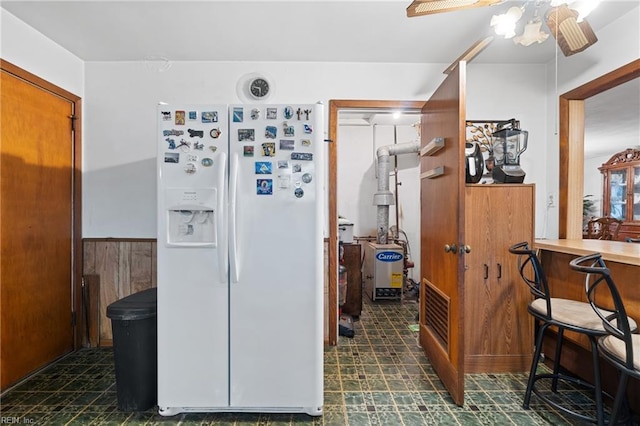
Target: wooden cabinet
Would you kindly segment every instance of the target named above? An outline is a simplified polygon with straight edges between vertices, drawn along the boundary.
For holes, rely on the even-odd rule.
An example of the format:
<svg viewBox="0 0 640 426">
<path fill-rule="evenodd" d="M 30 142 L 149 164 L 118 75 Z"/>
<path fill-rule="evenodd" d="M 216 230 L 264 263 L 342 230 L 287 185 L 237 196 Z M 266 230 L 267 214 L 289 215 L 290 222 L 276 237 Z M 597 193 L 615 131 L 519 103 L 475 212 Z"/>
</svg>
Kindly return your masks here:
<svg viewBox="0 0 640 426">
<path fill-rule="evenodd" d="M 603 175 L 604 186 L 603 191 L 603 216 L 609 216 L 619 219 L 624 222 L 618 234 L 618 240 L 624 241 L 627 236 L 636 238 L 640 236 L 640 149 L 628 149 L 614 155 L 605 163 L 599 169 Z"/>
<path fill-rule="evenodd" d="M 531 299 L 530 291 L 519 275 L 516 256 L 509 253 L 508 248 L 515 243 L 526 241 L 534 243 L 534 208 L 535 186 L 514 184 L 493 185 L 467 185 L 465 191 L 465 235 L 466 245 L 470 250 L 465 256 L 464 275 L 464 333 L 465 373 L 527 371 L 530 367 L 534 342 L 532 317 L 527 313 L 527 306 Z"/>
<path fill-rule="evenodd" d="M 342 308 L 342 312 L 357 318 L 360 316 L 362 309 L 362 297 L 361 252 L 361 245 L 356 243 L 348 244 L 344 243 L 342 246 L 344 250 L 343 259 L 343 263 L 347 270 L 347 289 L 346 300 Z"/>
</svg>

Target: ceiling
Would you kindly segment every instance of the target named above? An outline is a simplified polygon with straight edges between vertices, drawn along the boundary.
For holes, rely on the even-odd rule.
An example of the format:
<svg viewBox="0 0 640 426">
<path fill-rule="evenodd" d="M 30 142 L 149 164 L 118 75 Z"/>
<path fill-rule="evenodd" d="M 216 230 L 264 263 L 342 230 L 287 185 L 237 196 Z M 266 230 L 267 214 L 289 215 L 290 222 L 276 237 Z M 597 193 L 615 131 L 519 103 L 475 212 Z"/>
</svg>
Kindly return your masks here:
<svg viewBox="0 0 640 426">
<path fill-rule="evenodd" d="M 411 0 L 279 0 L 216 0 L 182 1 L 159 0 L 115 1 L 83 0 L 58 1 L 2 0 L 0 6 L 4 9 L 60 45 L 84 61 L 135 61 L 150 60 L 177 61 L 282 61 L 407 63 L 443 63 L 443 69 L 453 62 L 474 43 L 491 33 L 489 23 L 493 14 L 504 13 L 509 7 L 522 2 L 507 1 L 499 5 L 411 18 L 406 17 L 406 9 Z M 639 140 L 640 88 L 636 80 L 632 87 L 589 99 L 587 114 L 587 144 L 595 140 L 589 133 L 604 134 L 611 145 L 618 141 Z M 474 63 L 549 63 L 557 55 L 556 44 L 551 35 L 546 42 L 525 47 L 498 37 L 474 59 Z M 637 7 L 639 0 L 604 0 L 587 19 L 595 32 Z M 532 13 L 531 7 L 520 22 L 525 23 Z M 379 116 L 377 120 L 388 120 L 388 116 Z M 623 124 L 619 118 L 624 116 L 628 118 Z M 367 118 L 372 123 L 377 119 Z"/>
<path fill-rule="evenodd" d="M 585 157 L 587 158 L 609 155 L 627 148 L 640 148 L 640 79 L 637 78 L 628 82 L 608 90 L 585 100 Z"/>
<path fill-rule="evenodd" d="M 161 57 L 173 61 L 288 61 L 418 63 L 442 63 L 449 65 L 475 42 L 490 33 L 491 15 L 502 13 L 518 2 L 508 1 L 499 5 L 411 18 L 406 17 L 406 9 L 411 0 L 279 0 L 226 0 L 176 1 L 161 0 L 113 1 L 83 0 L 59 1 L 3 0 L 0 4 L 6 10 L 85 61 L 134 61 Z M 545 63 L 553 59 L 556 45 L 551 38 L 547 42 L 526 47 L 516 45 L 510 40 L 496 38 L 490 46 L 474 60 L 479 63 Z M 599 5 L 588 19 L 595 32 L 639 5 L 637 0 L 608 0 Z M 530 16 L 526 13 L 521 24 Z"/>
</svg>

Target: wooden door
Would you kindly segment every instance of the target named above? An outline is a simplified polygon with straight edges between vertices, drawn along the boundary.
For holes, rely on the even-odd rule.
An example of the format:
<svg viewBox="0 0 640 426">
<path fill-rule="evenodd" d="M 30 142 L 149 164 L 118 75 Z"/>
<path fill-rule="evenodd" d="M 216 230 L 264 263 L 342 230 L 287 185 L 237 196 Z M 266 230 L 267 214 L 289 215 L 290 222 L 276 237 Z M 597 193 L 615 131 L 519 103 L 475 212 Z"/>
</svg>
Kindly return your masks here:
<svg viewBox="0 0 640 426">
<path fill-rule="evenodd" d="M 73 349 L 74 339 L 72 324 L 72 296 L 73 198 L 74 148 L 70 118 L 73 114 L 73 103 L 7 72 L 3 66 L 1 77 L 1 164 L 0 168 L 1 194 L 1 273 L 1 388 L 5 389 L 27 375 Z"/>
<path fill-rule="evenodd" d="M 423 108 L 422 113 L 421 135 L 423 148 L 435 138 L 442 137 L 445 143 L 444 148 L 432 155 L 421 155 L 421 266 L 422 276 L 421 293 L 420 342 L 433 366 L 450 393 L 455 403 L 462 406 L 464 397 L 464 341 L 463 290 L 464 276 L 462 254 L 458 249 L 464 240 L 464 171 L 466 62 L 460 62 L 456 68 L 450 73 Z"/>
</svg>

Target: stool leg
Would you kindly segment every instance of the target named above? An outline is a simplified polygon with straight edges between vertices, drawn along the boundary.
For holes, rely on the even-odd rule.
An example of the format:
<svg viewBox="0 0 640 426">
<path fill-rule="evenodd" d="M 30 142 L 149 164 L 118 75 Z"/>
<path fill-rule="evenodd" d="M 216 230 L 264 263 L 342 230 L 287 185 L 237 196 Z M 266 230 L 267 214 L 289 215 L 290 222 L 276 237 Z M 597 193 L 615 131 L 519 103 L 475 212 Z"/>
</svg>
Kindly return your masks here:
<svg viewBox="0 0 640 426">
<path fill-rule="evenodd" d="M 626 389 L 628 380 L 628 376 L 621 372 L 621 374 L 613 407 L 612 408 L 610 419 L 608 424 L 615 425 L 617 421 L 620 411 L 624 401 L 626 401 Z"/>
<path fill-rule="evenodd" d="M 542 348 L 542 343 L 544 335 L 545 330 L 549 327 L 550 324 L 546 323 L 539 327 L 535 343 L 535 351 L 533 357 L 529 376 L 523 404 L 523 409 L 529 409 L 531 395 L 536 377 L 537 365 L 538 365 Z"/>
<path fill-rule="evenodd" d="M 603 397 L 601 389 L 601 378 L 600 373 L 598 351 L 596 338 L 593 336 L 589 336 L 589 338 L 591 345 L 593 367 L 594 381 L 594 389 L 596 405 L 597 424 L 600 426 L 604 425 L 604 412 Z"/>
<path fill-rule="evenodd" d="M 554 361 L 553 376 L 552 385 L 551 389 L 555 394 L 557 392 L 558 378 L 560 366 L 561 357 L 563 341 L 563 334 L 564 330 L 562 327 L 558 327 L 557 343 L 556 344 Z"/>
</svg>

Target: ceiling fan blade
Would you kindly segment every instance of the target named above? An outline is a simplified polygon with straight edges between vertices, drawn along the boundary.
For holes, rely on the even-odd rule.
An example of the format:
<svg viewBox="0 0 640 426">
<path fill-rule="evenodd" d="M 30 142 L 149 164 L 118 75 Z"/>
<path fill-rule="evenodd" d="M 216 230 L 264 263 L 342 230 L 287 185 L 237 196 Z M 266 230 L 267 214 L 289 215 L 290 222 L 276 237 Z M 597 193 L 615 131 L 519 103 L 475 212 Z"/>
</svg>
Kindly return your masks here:
<svg viewBox="0 0 640 426">
<path fill-rule="evenodd" d="M 407 8 L 407 16 L 412 17 L 439 13 L 465 9 L 475 8 L 497 4 L 504 2 L 506 0 L 414 0 Z"/>
<path fill-rule="evenodd" d="M 546 16 L 546 23 L 549 29 L 556 39 L 559 46 L 565 56 L 569 56 L 582 51 L 597 42 L 598 39 L 587 21 L 577 22 L 578 13 L 563 5 L 549 10 Z"/>
</svg>

